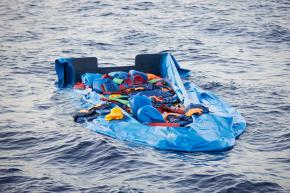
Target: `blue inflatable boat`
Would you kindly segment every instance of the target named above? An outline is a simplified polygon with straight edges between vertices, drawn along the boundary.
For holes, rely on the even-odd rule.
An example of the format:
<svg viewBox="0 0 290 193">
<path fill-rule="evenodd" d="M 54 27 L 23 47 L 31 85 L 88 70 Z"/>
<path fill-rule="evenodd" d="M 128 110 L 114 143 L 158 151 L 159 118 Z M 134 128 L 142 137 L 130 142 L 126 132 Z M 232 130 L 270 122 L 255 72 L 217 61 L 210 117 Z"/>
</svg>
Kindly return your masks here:
<svg viewBox="0 0 290 193">
<path fill-rule="evenodd" d="M 196 151 L 218 151 L 228 149 L 234 146 L 236 138 L 244 132 L 246 127 L 246 121 L 237 110 L 211 92 L 205 91 L 184 79 L 191 71 L 180 68 L 179 64 L 171 54 L 167 53 L 161 53 L 159 54 L 142 54 L 135 56 L 135 66 L 103 67 L 99 67 L 97 58 L 93 57 L 87 58 L 63 58 L 55 60 L 55 68 L 58 78 L 57 84 L 59 88 L 68 87 L 72 87 L 78 82 L 91 80 L 84 80 L 84 73 L 92 73 L 105 74 L 118 71 L 127 72 L 134 70 L 157 75 L 169 81 L 180 102 L 186 106 L 193 104 L 206 108 L 209 112 L 198 115 L 193 114 L 191 117 L 192 122 L 184 126 L 154 126 L 142 123 L 136 117 L 122 109 L 125 118 L 118 120 L 113 120 L 107 121 L 104 116 L 95 116 L 92 121 L 83 123 L 90 129 L 98 133 L 122 140 L 140 143 L 164 150 L 172 150 L 193 152 Z M 91 89 L 84 90 L 82 99 L 84 107 L 90 107 L 105 102 L 101 100 L 101 94 Z"/>
</svg>

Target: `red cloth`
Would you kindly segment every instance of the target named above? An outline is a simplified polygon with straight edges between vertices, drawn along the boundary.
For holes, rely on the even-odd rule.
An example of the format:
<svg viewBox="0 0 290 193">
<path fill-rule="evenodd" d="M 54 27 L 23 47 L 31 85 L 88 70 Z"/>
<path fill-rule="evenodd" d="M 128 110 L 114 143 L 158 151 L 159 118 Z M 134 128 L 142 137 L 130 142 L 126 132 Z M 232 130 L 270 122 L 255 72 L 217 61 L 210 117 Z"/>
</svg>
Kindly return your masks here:
<svg viewBox="0 0 290 193">
<path fill-rule="evenodd" d="M 85 84 L 81 83 L 82 82 L 78 82 L 74 85 L 74 89 L 77 89 L 82 90 L 86 89 L 86 88 Z"/>
</svg>

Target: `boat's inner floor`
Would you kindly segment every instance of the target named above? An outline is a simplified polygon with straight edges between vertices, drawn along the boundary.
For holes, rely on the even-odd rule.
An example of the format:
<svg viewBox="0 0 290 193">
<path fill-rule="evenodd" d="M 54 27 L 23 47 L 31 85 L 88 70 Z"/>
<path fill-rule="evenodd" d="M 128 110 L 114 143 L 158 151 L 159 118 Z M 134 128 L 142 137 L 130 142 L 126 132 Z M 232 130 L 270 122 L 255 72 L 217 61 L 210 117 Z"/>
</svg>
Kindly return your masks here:
<svg viewBox="0 0 290 193">
<path fill-rule="evenodd" d="M 134 70 L 130 70 L 129 73 L 125 72 L 112 72 L 104 75 L 98 74 L 87 73 L 82 76 L 82 82 L 77 83 L 74 87 L 76 89 L 87 89 L 97 93 L 100 101 L 100 103 L 88 109 L 81 110 L 74 115 L 74 120 L 79 123 L 87 121 L 91 121 L 99 116 L 104 116 L 106 121 L 116 120 L 120 120 L 125 117 L 122 109 L 141 123 L 152 126 L 162 126 L 183 127 L 193 122 L 192 115 L 200 115 L 209 112 L 207 108 L 199 104 L 191 104 L 185 107 L 178 97 L 172 86 L 171 82 L 159 76 Z"/>
</svg>

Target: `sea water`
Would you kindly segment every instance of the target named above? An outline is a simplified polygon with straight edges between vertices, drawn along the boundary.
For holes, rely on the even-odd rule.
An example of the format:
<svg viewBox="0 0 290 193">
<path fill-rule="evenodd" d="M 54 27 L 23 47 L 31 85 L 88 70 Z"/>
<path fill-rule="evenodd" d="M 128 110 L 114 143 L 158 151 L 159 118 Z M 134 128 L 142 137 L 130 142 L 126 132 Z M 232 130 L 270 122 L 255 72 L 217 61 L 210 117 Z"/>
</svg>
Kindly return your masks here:
<svg viewBox="0 0 290 193">
<path fill-rule="evenodd" d="M 290 192 L 290 186 L 290 112 L 290 4 L 288 0 L 271 1 L 245 0 L 228 1 L 222 0 L 205 1 L 199 0 L 188 1 L 184 0 L 131 1 L 45 0 L 1 0 L 0 5 L 0 187 L 0 192 L 196 192 Z M 136 53 L 155 53 L 165 50 L 170 51 L 183 67 L 191 70 L 190 81 L 206 90 L 212 91 L 238 109 L 246 119 L 248 124 L 246 132 L 240 136 L 233 149 L 221 152 L 202 152 L 190 153 L 159 150 L 110 138 L 93 132 L 81 125 L 73 122 L 72 116 L 79 98 L 66 89 L 62 90 L 55 87 L 56 75 L 54 69 L 54 60 L 60 57 L 82 57 L 97 56 L 101 65 L 133 65 Z"/>
</svg>

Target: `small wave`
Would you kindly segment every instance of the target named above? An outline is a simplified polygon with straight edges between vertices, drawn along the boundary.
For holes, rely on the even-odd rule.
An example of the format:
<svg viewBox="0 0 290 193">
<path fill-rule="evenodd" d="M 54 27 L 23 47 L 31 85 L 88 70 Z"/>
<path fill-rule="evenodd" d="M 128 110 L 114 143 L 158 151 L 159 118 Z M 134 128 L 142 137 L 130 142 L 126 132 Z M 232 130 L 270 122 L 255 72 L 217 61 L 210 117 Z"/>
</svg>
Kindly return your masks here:
<svg viewBox="0 0 290 193">
<path fill-rule="evenodd" d="M 212 90 L 216 88 L 218 88 L 224 86 L 219 82 L 209 82 L 200 86 L 202 87 L 202 88 L 206 90 Z"/>
<path fill-rule="evenodd" d="M 286 43 L 290 42 L 290 31 L 289 29 L 276 24 L 270 24 L 265 26 L 267 30 L 268 31 L 264 31 L 262 35 L 266 40 L 266 41 L 270 42 L 279 43 Z M 289 43 L 288 45 L 290 45 Z"/>
</svg>

